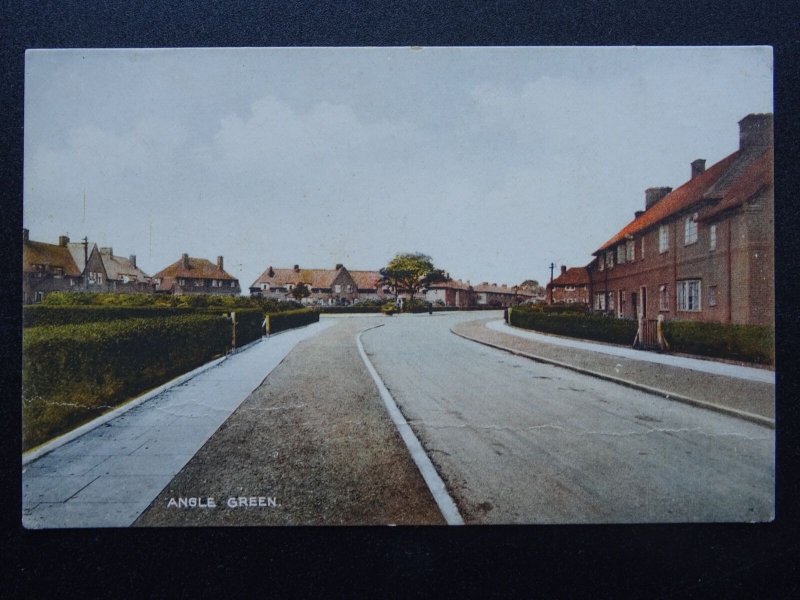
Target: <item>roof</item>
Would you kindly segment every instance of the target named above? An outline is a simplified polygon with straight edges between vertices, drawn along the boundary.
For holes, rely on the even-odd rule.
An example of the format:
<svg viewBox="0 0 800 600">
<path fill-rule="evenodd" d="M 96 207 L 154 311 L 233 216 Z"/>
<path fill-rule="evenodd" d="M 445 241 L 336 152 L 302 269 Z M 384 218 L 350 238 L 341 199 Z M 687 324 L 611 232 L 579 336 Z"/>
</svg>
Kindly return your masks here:
<svg viewBox="0 0 800 600">
<path fill-rule="evenodd" d="M 83 242 L 72 242 L 65 245 L 67 247 L 78 269 L 82 272 L 85 270 L 86 264 L 86 258 L 92 254 L 93 250 L 97 245 L 93 243 L 84 247 Z"/>
<path fill-rule="evenodd" d="M 114 255 L 105 249 L 101 249 L 100 254 L 107 276 L 109 280 L 118 280 L 126 276 L 131 279 L 139 281 L 146 281 L 150 277 L 133 264 L 130 259 Z"/>
<path fill-rule="evenodd" d="M 584 285 L 588 284 L 589 279 L 586 267 L 572 267 L 548 284 L 547 287 L 555 286 L 578 285 Z"/>
<path fill-rule="evenodd" d="M 498 293 L 505 294 L 515 294 L 514 289 L 504 284 L 503 285 L 491 284 L 485 282 L 478 285 L 473 286 L 473 290 L 476 292 Z M 523 295 L 524 293 L 522 290 L 518 289 L 516 293 L 518 295 Z"/>
<path fill-rule="evenodd" d="M 284 287 L 290 284 L 295 285 L 301 282 L 312 288 L 330 288 L 337 274 L 342 269 L 300 269 L 296 271 L 292 268 L 274 268 L 270 266 L 262 274 L 250 287 L 256 287 L 265 283 L 275 287 Z"/>
<path fill-rule="evenodd" d="M 23 272 L 35 272 L 34 265 L 45 265 L 50 268 L 62 268 L 65 275 L 73 277 L 80 277 L 82 272 L 76 264 L 68 248 L 63 246 L 33 241 L 23 241 Z"/>
<path fill-rule="evenodd" d="M 194 278 L 228 280 L 236 279 L 222 269 L 219 268 L 217 264 L 205 259 L 200 258 L 188 257 L 188 268 L 184 268 L 184 259 L 182 258 L 170 265 L 153 276 L 155 278 L 159 278 L 163 279 L 170 278 Z"/>
<path fill-rule="evenodd" d="M 382 278 L 380 273 L 376 271 L 357 271 L 347 270 L 356 283 L 358 289 L 377 289 L 379 286 L 379 282 Z"/>
<path fill-rule="evenodd" d="M 746 160 L 753 157 L 736 151 L 685 183 L 665 196 L 627 225 L 595 251 L 595 254 L 607 249 L 635 234 L 646 230 L 706 199 L 706 193 L 736 162 L 740 157 Z"/>
<path fill-rule="evenodd" d="M 432 283 L 426 286 L 430 289 L 449 289 L 468 290 L 471 288 L 470 284 L 464 282 L 460 280 L 454 280 L 450 280 Z"/>
<path fill-rule="evenodd" d="M 774 152 L 771 148 L 761 154 L 754 160 L 748 162 L 737 172 L 737 176 L 729 181 L 723 181 L 716 185 L 706 193 L 705 197 L 715 197 L 719 199 L 717 203 L 701 213 L 698 220 L 708 220 L 724 212 L 738 207 L 760 192 L 771 187 L 774 183 Z"/>
</svg>

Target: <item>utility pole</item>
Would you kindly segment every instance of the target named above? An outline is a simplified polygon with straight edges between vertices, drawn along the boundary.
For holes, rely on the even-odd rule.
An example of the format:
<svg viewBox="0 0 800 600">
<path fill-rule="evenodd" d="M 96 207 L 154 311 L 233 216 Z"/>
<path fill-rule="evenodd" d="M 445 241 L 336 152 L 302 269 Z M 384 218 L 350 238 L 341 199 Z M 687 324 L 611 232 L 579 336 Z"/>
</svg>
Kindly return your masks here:
<svg viewBox="0 0 800 600">
<path fill-rule="evenodd" d="M 553 302 L 553 288 L 552 284 L 553 280 L 553 274 L 555 266 L 553 262 L 549 265 L 550 271 L 550 303 L 552 306 Z"/>
<path fill-rule="evenodd" d="M 84 284 L 84 288 L 88 290 L 88 283 L 86 274 L 86 270 L 88 266 L 88 236 L 86 236 L 82 239 L 84 250 L 84 267 L 83 272 Z"/>
</svg>

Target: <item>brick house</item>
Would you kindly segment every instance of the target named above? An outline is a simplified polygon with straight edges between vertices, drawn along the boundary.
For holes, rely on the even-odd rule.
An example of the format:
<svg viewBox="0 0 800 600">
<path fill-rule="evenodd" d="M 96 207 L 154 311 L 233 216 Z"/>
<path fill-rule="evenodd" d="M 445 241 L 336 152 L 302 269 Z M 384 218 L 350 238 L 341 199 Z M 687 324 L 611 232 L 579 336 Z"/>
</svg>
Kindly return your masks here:
<svg viewBox="0 0 800 600">
<path fill-rule="evenodd" d="M 213 263 L 207 259 L 190 257 L 184 253 L 181 258 L 156 274 L 152 278 L 156 291 L 176 295 L 200 294 L 239 295 L 241 291 L 238 280 L 224 270 L 223 256 L 217 256 L 217 262 Z"/>
<path fill-rule="evenodd" d="M 351 304 L 356 300 L 382 297 L 383 291 L 378 284 L 381 275 L 377 272 L 355 271 L 356 277 L 341 264 L 337 264 L 334 269 L 301 269 L 298 264 L 290 268 L 278 268 L 268 267 L 250 286 L 251 297 L 262 297 L 283 300 L 292 300 L 291 291 L 301 283 L 309 289 L 310 295 L 302 301 L 306 304 Z"/>
<path fill-rule="evenodd" d="M 105 276 L 107 291 L 122 293 L 150 293 L 155 291 L 155 287 L 150 276 L 137 267 L 135 254 L 127 257 L 115 255 L 112 247 L 101 247 L 98 252 Z"/>
<path fill-rule="evenodd" d="M 451 307 L 468 307 L 474 305 L 474 292 L 472 286 L 467 282 L 452 279 L 449 281 L 432 283 L 428 285 L 424 295 L 426 301 L 435 304 Z"/>
<path fill-rule="evenodd" d="M 29 229 L 23 229 L 23 240 L 22 247 L 23 251 L 22 270 L 23 303 L 28 304 L 41 301 L 48 292 L 55 291 L 67 291 L 82 289 L 83 277 L 82 271 L 76 263 L 68 247 L 69 241 L 68 236 L 59 236 L 59 244 L 51 244 L 29 240 Z"/>
<path fill-rule="evenodd" d="M 505 284 L 499 285 L 492 283 L 484 282 L 473 287 L 474 301 L 474 305 L 480 306 L 509 307 L 531 299 L 532 295 L 529 291 L 523 289 L 517 286 L 509 287 Z"/>
<path fill-rule="evenodd" d="M 549 304 L 559 303 L 570 304 L 589 304 L 589 274 L 586 267 L 573 267 L 568 269 L 566 266 L 562 265 L 560 275 L 546 286 L 546 299 Z"/>
<path fill-rule="evenodd" d="M 635 212 L 635 218 L 595 251 L 593 260 L 588 266 L 590 294 L 593 310 L 607 312 L 621 318 L 655 318 L 661 314 L 667 319 L 696 320 L 727 323 L 770 325 L 774 322 L 773 145 L 772 114 L 750 114 L 741 120 L 739 149 L 707 169 L 702 158 L 691 163 L 691 178 L 675 190 L 667 187 L 649 188 L 645 193 L 645 210 Z"/>
</svg>

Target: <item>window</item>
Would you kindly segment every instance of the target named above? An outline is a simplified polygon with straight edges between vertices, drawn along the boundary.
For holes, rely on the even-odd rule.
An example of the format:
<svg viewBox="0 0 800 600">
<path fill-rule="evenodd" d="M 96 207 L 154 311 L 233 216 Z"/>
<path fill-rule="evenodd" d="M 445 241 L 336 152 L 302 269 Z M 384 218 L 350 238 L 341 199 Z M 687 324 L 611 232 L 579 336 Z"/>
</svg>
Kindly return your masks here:
<svg viewBox="0 0 800 600">
<path fill-rule="evenodd" d="M 640 259 L 644 260 L 645 256 L 645 236 L 643 235 L 641 239 L 641 246 Z"/>
<path fill-rule="evenodd" d="M 608 309 L 612 312 L 615 308 L 615 295 L 613 291 L 608 294 Z"/>
<path fill-rule="evenodd" d="M 338 284 L 334 286 L 334 292 L 337 293 L 341 293 L 341 285 Z"/>
<path fill-rule="evenodd" d="M 230 283 L 230 287 L 233 288 L 235 288 L 237 284 L 237 280 L 232 280 Z"/>
<path fill-rule="evenodd" d="M 663 253 L 669 250 L 669 233 L 667 225 L 661 225 L 659 228 L 659 252 Z"/>
<path fill-rule="evenodd" d="M 605 262 L 602 256 L 600 256 L 598 260 L 598 268 L 600 272 L 604 271 L 605 266 Z"/>
<path fill-rule="evenodd" d="M 606 303 L 605 300 L 605 292 L 599 292 L 595 293 L 594 304 L 594 310 L 605 310 Z"/>
<path fill-rule="evenodd" d="M 659 311 L 669 311 L 669 301 L 668 288 L 666 284 L 664 284 L 659 286 Z"/>
<path fill-rule="evenodd" d="M 613 268 L 614 264 L 614 255 L 613 251 L 607 251 L 606 254 L 606 266 L 609 268 Z"/>
<path fill-rule="evenodd" d="M 700 297 L 700 280 L 687 280 L 678 282 L 677 293 L 677 310 L 684 311 L 697 312 L 701 310 Z"/>
<path fill-rule="evenodd" d="M 617 248 L 617 264 L 622 264 L 626 262 L 626 245 L 621 244 Z"/>
<path fill-rule="evenodd" d="M 697 212 L 685 218 L 684 226 L 684 244 L 689 245 L 695 243 L 697 240 Z"/>
<path fill-rule="evenodd" d="M 631 240 L 626 243 L 626 262 L 633 262 L 635 259 L 635 244 L 633 240 Z"/>
<path fill-rule="evenodd" d="M 709 229 L 709 247 L 712 251 L 716 249 L 717 243 L 717 224 L 712 224 Z"/>
<path fill-rule="evenodd" d="M 262 283 L 262 290 L 267 291 L 270 289 L 270 285 L 267 283 Z"/>
<path fill-rule="evenodd" d="M 575 291 L 575 286 L 573 285 L 568 285 L 564 287 L 564 289 L 565 291 L 570 292 Z"/>
<path fill-rule="evenodd" d="M 717 306 L 717 286 L 708 286 L 708 302 L 709 306 Z"/>
<path fill-rule="evenodd" d="M 348 284 L 347 287 L 347 292 L 352 292 L 352 285 Z"/>
</svg>

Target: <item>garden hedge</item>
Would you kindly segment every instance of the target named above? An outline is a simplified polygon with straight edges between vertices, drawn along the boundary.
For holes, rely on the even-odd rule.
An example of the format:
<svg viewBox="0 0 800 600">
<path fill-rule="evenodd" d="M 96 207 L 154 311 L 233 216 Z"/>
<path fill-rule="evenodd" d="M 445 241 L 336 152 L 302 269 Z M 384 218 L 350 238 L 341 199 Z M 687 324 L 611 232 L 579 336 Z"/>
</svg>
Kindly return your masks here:
<svg viewBox="0 0 800 600">
<path fill-rule="evenodd" d="M 738 325 L 691 321 L 667 321 L 664 326 L 664 334 L 671 351 L 764 364 L 774 364 L 774 331 L 771 327 L 747 325 Z"/>
<path fill-rule="evenodd" d="M 196 314 L 192 315 L 131 319 L 81 324 L 27 328 L 23 332 L 23 368 L 22 372 L 23 412 L 23 449 L 29 449 L 94 418 L 121 403 L 225 353 L 231 341 L 230 321 L 219 315 Z"/>
<path fill-rule="evenodd" d="M 309 309 L 299 309 L 297 310 L 280 312 L 267 314 L 267 330 L 268 334 L 273 334 L 282 331 L 307 325 L 319 321 L 319 312 Z"/>
<path fill-rule="evenodd" d="M 186 315 L 195 312 L 195 309 L 183 308 L 148 306 L 114 306 L 92 305 L 29 305 L 23 307 L 23 327 L 30 327 L 49 325 L 62 325 L 119 320 L 133 318 L 147 318 Z"/>
<path fill-rule="evenodd" d="M 638 327 L 636 321 L 617 318 L 570 313 L 547 313 L 542 311 L 514 308 L 509 311 L 510 324 L 522 328 L 583 339 L 629 345 L 633 343 Z"/>
</svg>

